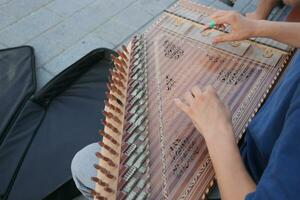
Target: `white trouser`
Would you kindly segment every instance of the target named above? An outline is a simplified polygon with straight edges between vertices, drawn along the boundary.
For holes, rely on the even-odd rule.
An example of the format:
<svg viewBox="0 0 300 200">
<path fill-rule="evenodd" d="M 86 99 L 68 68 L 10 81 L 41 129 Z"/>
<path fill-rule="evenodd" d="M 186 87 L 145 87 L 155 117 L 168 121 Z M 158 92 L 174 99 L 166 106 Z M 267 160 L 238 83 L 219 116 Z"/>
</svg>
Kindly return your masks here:
<svg viewBox="0 0 300 200">
<path fill-rule="evenodd" d="M 96 143 L 94 143 L 87 146 L 78 152 L 74 157 L 72 161 L 71 167 L 73 178 L 77 187 L 83 195 L 87 198 L 92 200 L 91 190 L 95 188 L 95 184 L 91 179 L 91 177 L 95 177 L 97 172 L 96 173 L 96 169 L 92 166 L 97 163 L 98 163 L 99 159 L 95 156 L 95 152 L 99 152 L 100 150 L 100 146 Z M 219 193 L 217 189 L 217 187 L 210 192 L 208 199 L 212 200 L 215 199 L 219 199 Z"/>
</svg>

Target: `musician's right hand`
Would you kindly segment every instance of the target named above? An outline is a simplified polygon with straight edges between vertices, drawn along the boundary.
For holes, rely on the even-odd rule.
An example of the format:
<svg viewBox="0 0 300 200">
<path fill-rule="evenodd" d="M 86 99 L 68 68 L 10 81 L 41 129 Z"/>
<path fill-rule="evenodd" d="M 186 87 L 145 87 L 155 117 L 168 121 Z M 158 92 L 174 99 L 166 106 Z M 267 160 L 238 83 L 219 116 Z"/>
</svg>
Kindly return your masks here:
<svg viewBox="0 0 300 200">
<path fill-rule="evenodd" d="M 236 12 L 232 11 L 223 11 L 219 10 L 221 11 L 216 11 L 210 18 L 214 21 L 216 25 L 229 25 L 230 27 L 230 32 L 228 33 L 221 34 L 217 36 L 213 39 L 213 43 L 229 42 L 234 41 L 238 41 L 247 39 L 255 35 L 256 29 L 256 20 L 252 20 L 247 18 Z"/>
<path fill-rule="evenodd" d="M 198 87 L 194 87 L 191 91 L 186 93 L 184 96 L 184 101 L 178 100 L 180 99 L 175 99 L 175 103 L 179 109 L 185 113 L 192 121 L 197 129 L 204 137 L 206 141 L 216 137 L 229 139 L 234 141 L 234 136 L 232 131 L 231 114 L 228 108 L 220 99 L 214 88 L 212 86 L 208 86 L 202 90 Z"/>
</svg>

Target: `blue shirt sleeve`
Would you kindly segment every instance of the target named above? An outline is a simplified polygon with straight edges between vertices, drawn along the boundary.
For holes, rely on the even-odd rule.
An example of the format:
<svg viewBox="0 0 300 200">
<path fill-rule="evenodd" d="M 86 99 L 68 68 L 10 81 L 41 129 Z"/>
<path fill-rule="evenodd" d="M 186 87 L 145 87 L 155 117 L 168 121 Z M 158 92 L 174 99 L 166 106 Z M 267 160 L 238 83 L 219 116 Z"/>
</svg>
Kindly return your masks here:
<svg viewBox="0 0 300 200">
<path fill-rule="evenodd" d="M 284 126 L 282 130 L 280 136 L 276 142 L 273 149 L 267 166 L 263 173 L 263 174 L 258 183 L 255 192 L 251 193 L 246 196 L 246 200 L 279 200 L 300 199 L 300 89 L 299 84 L 297 89 L 293 96 L 289 109 L 285 116 L 281 116 L 285 118 Z"/>
</svg>

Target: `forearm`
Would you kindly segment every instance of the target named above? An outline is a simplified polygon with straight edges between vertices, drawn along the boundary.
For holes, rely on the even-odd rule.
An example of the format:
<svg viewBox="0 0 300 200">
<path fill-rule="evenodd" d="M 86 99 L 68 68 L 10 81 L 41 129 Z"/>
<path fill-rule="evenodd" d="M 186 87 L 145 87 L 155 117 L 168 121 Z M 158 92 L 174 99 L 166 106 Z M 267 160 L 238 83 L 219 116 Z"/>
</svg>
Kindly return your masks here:
<svg viewBox="0 0 300 200">
<path fill-rule="evenodd" d="M 216 175 L 216 176 L 222 199 L 225 200 L 243 200 L 247 194 L 254 191 L 256 186 L 254 182 L 251 178 L 246 170 L 240 155 L 239 150 L 236 144 L 231 126 L 227 126 L 229 127 L 224 129 L 224 132 L 220 133 L 215 137 L 205 138 L 206 142 Z"/>
<path fill-rule="evenodd" d="M 285 43 L 298 48 L 300 47 L 300 23 L 288 22 L 273 22 L 262 20 L 260 21 L 256 21 L 257 24 L 253 36 L 260 37 L 265 37 L 273 39 L 283 43 Z"/>
</svg>

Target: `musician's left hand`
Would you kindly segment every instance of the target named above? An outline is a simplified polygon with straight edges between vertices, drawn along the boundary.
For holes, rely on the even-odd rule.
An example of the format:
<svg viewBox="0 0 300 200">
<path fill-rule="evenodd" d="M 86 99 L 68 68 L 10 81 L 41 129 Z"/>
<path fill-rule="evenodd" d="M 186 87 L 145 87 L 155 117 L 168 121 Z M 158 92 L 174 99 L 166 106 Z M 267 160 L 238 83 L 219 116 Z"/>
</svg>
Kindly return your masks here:
<svg viewBox="0 0 300 200">
<path fill-rule="evenodd" d="M 248 39 L 251 37 L 255 36 L 257 27 L 257 23 L 256 20 L 252 20 L 243 16 L 239 13 L 232 11 L 225 11 L 219 10 L 221 11 L 217 11 L 212 15 L 210 17 L 214 22 L 217 26 L 220 25 L 228 25 L 232 28 L 231 29 L 230 33 L 227 33 L 221 34 L 217 36 L 213 39 L 213 43 L 236 41 Z"/>
<path fill-rule="evenodd" d="M 208 86 L 202 91 L 197 87 L 193 87 L 192 90 L 184 95 L 184 99 L 185 103 L 179 99 L 175 99 L 175 102 L 178 108 L 182 111 L 189 117 L 190 117 L 198 131 L 204 136 L 205 140 L 212 138 L 215 138 L 218 134 L 218 137 L 223 137 L 219 135 L 222 135 L 228 137 L 233 138 L 232 129 L 231 114 L 229 110 L 225 104 L 221 101 L 215 90 L 212 86 Z"/>
</svg>

